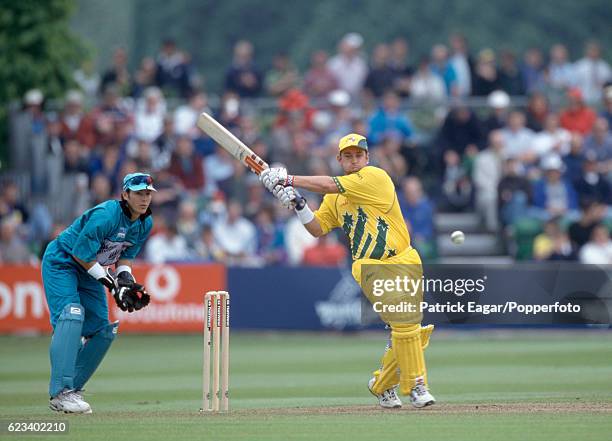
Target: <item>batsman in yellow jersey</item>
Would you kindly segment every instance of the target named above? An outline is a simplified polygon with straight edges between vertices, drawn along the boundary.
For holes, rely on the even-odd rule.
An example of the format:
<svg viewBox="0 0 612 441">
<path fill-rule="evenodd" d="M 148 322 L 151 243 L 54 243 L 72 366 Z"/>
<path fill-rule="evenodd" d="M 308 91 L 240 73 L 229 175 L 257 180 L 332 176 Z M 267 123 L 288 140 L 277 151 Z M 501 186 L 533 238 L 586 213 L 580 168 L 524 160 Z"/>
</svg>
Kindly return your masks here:
<svg viewBox="0 0 612 441">
<path fill-rule="evenodd" d="M 260 179 L 264 185 L 286 208 L 295 208 L 296 214 L 309 232 L 317 238 L 328 233 L 335 228 L 342 228 L 349 239 L 353 261 L 352 274 L 370 301 L 375 302 L 371 290 L 362 280 L 362 269 L 371 267 L 386 268 L 390 280 L 401 271 L 411 272 L 410 277 L 417 279 L 422 276 L 422 267 L 419 253 L 410 245 L 410 237 L 399 206 L 393 182 L 384 170 L 369 165 L 367 138 L 357 134 L 350 134 L 340 139 L 337 159 L 344 171 L 345 176 L 290 176 L 285 168 L 271 168 L 262 172 Z M 412 405 L 419 408 L 434 404 L 435 400 L 428 388 L 424 352 L 434 325 L 421 327 L 421 313 L 412 314 L 412 318 L 401 317 L 396 320 L 393 315 L 382 313 L 381 317 L 391 329 L 391 339 L 382 358 L 381 368 L 374 372 L 374 376 L 368 383 L 369 391 L 379 399 L 379 404 L 385 408 L 396 408 L 402 405 L 396 391 L 399 386 L 403 394 L 408 396 Z M 295 187 L 325 195 L 320 208 L 313 213 Z M 415 298 L 422 299 L 422 289 Z"/>
</svg>

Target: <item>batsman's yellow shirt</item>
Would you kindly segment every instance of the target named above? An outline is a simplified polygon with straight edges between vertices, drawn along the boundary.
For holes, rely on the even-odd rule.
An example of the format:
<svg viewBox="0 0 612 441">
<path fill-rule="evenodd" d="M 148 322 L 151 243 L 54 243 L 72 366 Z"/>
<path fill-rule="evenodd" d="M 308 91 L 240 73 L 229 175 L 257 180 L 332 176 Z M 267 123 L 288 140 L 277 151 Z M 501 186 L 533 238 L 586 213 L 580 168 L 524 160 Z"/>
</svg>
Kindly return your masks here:
<svg viewBox="0 0 612 441">
<path fill-rule="evenodd" d="M 385 260 L 407 250 L 410 246 L 410 237 L 398 203 L 394 185 L 388 174 L 382 169 L 367 165 L 358 172 L 333 178 L 340 193 L 325 195 L 321 206 L 314 214 L 320 224 L 324 234 L 337 227 L 341 227 L 349 238 L 353 260 L 368 259 Z"/>
</svg>

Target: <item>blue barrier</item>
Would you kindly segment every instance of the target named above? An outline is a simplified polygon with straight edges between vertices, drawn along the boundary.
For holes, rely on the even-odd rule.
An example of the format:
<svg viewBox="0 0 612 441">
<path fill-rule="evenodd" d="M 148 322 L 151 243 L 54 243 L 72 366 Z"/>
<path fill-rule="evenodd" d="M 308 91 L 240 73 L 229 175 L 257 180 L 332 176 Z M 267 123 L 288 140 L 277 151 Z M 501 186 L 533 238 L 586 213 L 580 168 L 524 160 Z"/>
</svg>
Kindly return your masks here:
<svg viewBox="0 0 612 441">
<path fill-rule="evenodd" d="M 294 330 L 349 329 L 362 328 L 360 310 L 361 290 L 352 277 L 349 269 L 325 268 L 289 268 L 271 267 L 266 269 L 228 268 L 227 278 L 228 288 L 232 298 L 231 320 L 233 329 L 275 329 Z"/>
<path fill-rule="evenodd" d="M 439 325 L 512 326 L 609 326 L 612 314 L 611 269 L 594 266 L 558 264 L 540 265 L 501 266 L 430 265 L 425 269 L 428 279 L 462 282 L 469 280 L 482 280 L 483 292 L 464 293 L 457 284 L 450 292 L 426 292 L 425 301 L 433 308 L 424 310 L 423 322 Z M 227 268 L 227 286 L 232 296 L 232 327 L 236 329 L 329 330 L 382 329 L 382 324 L 353 278 L 348 268 L 270 267 L 262 269 L 242 268 Z M 545 308 L 536 313 L 532 309 L 541 306 Z M 571 306 L 572 310 L 562 310 L 566 304 Z"/>
</svg>

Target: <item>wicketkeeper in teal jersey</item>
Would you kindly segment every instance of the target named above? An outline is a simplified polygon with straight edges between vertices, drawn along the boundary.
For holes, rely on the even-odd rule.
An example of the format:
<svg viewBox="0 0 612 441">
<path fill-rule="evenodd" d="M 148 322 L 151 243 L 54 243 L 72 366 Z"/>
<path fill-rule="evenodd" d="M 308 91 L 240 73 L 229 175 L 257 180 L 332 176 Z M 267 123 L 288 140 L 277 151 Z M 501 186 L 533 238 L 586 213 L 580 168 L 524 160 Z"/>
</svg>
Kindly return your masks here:
<svg viewBox="0 0 612 441">
<path fill-rule="evenodd" d="M 50 408 L 56 411 L 70 413 L 92 413 L 90 405 L 83 400 L 82 389 L 101 362 L 117 333 L 118 322 L 110 323 L 105 287 L 109 289 L 118 307 L 124 311 L 133 312 L 147 306 L 150 298 L 144 287 L 136 282 L 131 272 L 131 261 L 136 257 L 153 226 L 150 205 L 154 189 L 151 175 L 143 173 L 135 173 L 126 175 L 123 181 L 121 200 L 108 200 L 86 211 L 47 246 L 42 263 L 42 276 L 53 332 L 50 347 L 51 375 L 49 387 Z M 114 273 L 107 267 L 115 265 Z"/>
</svg>

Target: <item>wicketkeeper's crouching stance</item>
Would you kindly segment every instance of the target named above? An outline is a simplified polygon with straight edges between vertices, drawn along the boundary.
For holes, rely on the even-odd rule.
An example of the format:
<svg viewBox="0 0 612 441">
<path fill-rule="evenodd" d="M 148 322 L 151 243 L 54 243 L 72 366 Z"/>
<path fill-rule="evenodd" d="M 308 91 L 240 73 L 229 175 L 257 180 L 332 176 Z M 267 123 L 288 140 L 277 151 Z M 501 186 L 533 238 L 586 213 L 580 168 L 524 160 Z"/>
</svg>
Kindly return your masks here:
<svg viewBox="0 0 612 441">
<path fill-rule="evenodd" d="M 70 413 L 92 413 L 90 405 L 83 400 L 83 387 L 96 370 L 116 336 L 118 323 L 110 323 L 105 287 L 110 290 L 118 307 L 124 311 L 133 312 L 148 305 L 150 298 L 144 287 L 136 282 L 131 272 L 131 260 L 135 258 L 154 225 L 149 207 L 154 189 L 151 175 L 140 173 L 126 175 L 123 181 L 121 201 L 109 200 L 90 209 L 78 218 L 52 242 L 47 246 L 42 263 L 42 275 L 53 331 L 50 347 L 51 372 L 49 388 L 50 408 L 56 411 Z M 109 265 L 116 265 L 115 274 L 108 270 Z"/>
<path fill-rule="evenodd" d="M 341 227 L 347 235 L 351 246 L 353 261 L 352 274 L 372 302 L 371 293 L 362 277 L 363 265 L 378 265 L 389 279 L 407 275 L 414 280 L 422 277 L 422 267 L 419 254 L 410 244 L 410 237 L 400 209 L 392 180 L 384 170 L 368 165 L 368 147 L 366 138 L 357 134 L 349 134 L 340 140 L 337 158 L 345 173 L 342 177 L 288 175 L 285 168 L 272 168 L 263 171 L 260 176 L 262 183 L 288 208 L 295 207 L 296 214 L 309 232 L 317 237 L 327 234 L 333 229 Z M 424 352 L 434 325 L 422 327 L 420 314 L 395 320 L 393 315 L 381 314 L 381 318 L 391 327 L 391 337 L 380 366 L 368 383 L 369 390 L 378 398 L 381 406 L 387 408 L 400 407 L 402 403 L 395 392 L 399 385 L 403 394 L 408 395 L 412 405 L 419 408 L 436 403 L 428 388 Z M 326 194 L 319 209 L 313 213 L 295 187 Z M 417 304 L 422 295 L 420 290 L 412 301 Z"/>
</svg>

